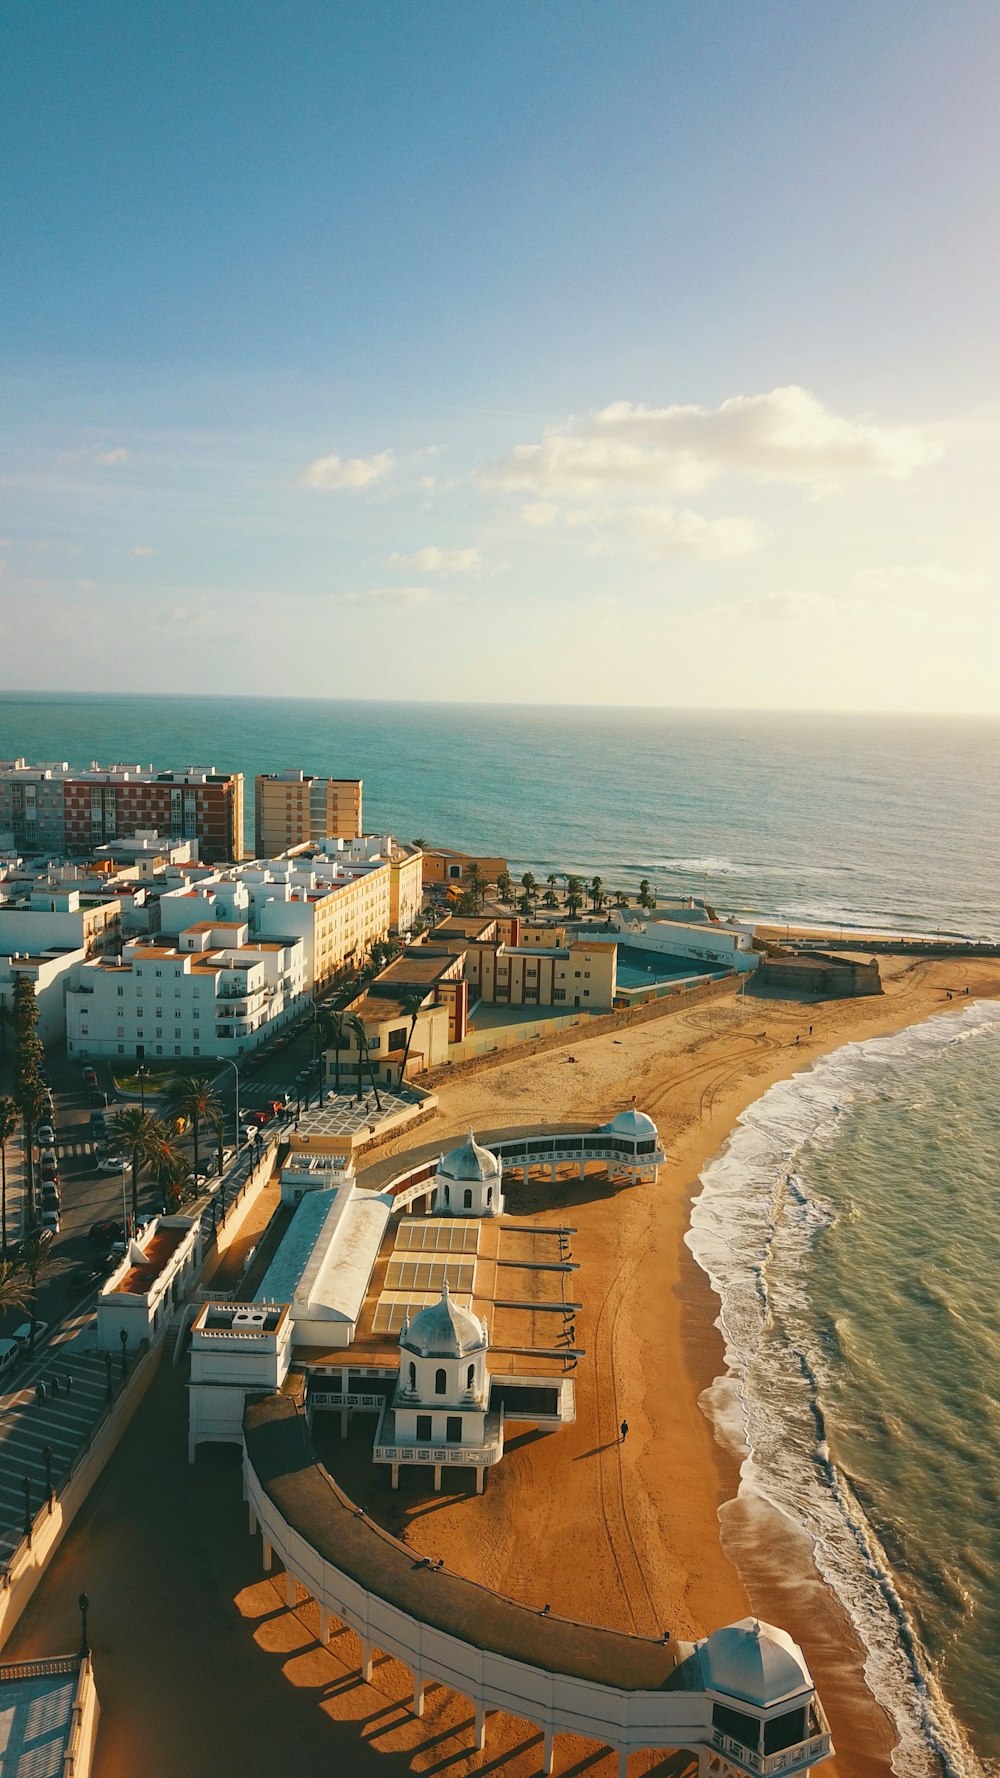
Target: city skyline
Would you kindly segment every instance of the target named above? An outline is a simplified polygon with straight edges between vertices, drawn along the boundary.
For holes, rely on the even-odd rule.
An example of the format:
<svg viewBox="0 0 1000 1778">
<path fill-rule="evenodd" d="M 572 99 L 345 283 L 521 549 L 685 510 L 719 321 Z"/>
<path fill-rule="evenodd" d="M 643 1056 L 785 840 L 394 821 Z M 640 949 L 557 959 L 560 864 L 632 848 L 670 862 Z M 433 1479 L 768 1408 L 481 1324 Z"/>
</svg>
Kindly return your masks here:
<svg viewBox="0 0 1000 1778">
<path fill-rule="evenodd" d="M 996 503 L 1000 402 L 982 367 L 996 362 L 995 157 L 988 155 L 999 30 L 992 10 L 848 5 L 828 16 L 710 4 L 687 16 L 652 5 L 403 11 L 314 5 L 250 13 L 230 3 L 125 8 L 100 0 L 82 16 L 57 8 L 5 17 L 2 367 L 7 421 L 0 460 L 3 688 L 733 708 L 1000 713 Z"/>
</svg>

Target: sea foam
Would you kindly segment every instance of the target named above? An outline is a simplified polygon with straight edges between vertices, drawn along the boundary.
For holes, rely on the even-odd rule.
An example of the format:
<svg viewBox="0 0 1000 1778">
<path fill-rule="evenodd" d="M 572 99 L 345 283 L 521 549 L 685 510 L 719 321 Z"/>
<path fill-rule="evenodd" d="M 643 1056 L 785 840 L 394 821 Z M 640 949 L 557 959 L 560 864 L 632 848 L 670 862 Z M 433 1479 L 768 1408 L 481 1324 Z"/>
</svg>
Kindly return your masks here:
<svg viewBox="0 0 1000 1778">
<path fill-rule="evenodd" d="M 850 1482 L 831 1454 L 824 1407 L 824 1380 L 846 1360 L 836 1327 L 823 1327 L 810 1312 L 808 1286 L 811 1250 L 835 1215 L 834 1207 L 807 1186 L 800 1161 L 809 1147 L 830 1142 L 848 1105 L 888 1091 L 897 1068 L 1000 1027 L 1000 1007 L 977 1002 L 890 1037 L 847 1045 L 786 1082 L 778 1083 L 747 1109 L 721 1153 L 703 1172 L 686 1242 L 720 1298 L 728 1372 L 702 1398 L 722 1440 L 741 1457 L 741 1490 L 762 1497 L 810 1536 L 817 1568 L 850 1615 L 866 1653 L 865 1676 L 874 1695 L 891 1716 L 897 1735 L 892 1768 L 903 1778 L 981 1778 L 983 1768 L 943 1694 L 899 1592 L 888 1558 Z"/>
</svg>

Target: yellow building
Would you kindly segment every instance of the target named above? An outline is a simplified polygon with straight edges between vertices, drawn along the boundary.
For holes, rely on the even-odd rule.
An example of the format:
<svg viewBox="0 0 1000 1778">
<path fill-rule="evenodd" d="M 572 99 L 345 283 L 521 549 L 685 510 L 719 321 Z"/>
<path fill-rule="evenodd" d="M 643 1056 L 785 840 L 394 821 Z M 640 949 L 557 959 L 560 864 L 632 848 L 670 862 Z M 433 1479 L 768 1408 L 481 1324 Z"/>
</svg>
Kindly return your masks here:
<svg viewBox="0 0 1000 1778">
<path fill-rule="evenodd" d="M 390 924 L 393 931 L 399 933 L 409 932 L 421 910 L 423 890 L 423 855 L 419 847 L 394 844 L 389 858 L 390 872 Z"/>
<path fill-rule="evenodd" d="M 480 999 L 487 1004 L 537 1006 L 562 1006 L 594 1011 L 612 1010 L 616 990 L 617 943 L 613 941 L 578 940 L 566 946 L 544 950 L 537 947 L 508 946 L 493 941 L 470 943 L 464 954 L 464 975 L 469 984 L 470 1002 Z"/>
<path fill-rule="evenodd" d="M 426 847 L 424 851 L 424 883 L 430 885 L 453 886 L 461 890 L 467 887 L 470 869 L 473 865 L 478 869 L 480 881 L 495 885 L 498 879 L 507 869 L 507 862 L 504 858 L 473 855 L 443 847 Z"/>
<path fill-rule="evenodd" d="M 388 965 L 345 1010 L 345 1017 L 360 1017 L 365 1026 L 372 1065 L 381 1081 L 397 1082 L 408 1042 L 407 1074 L 415 1073 L 447 1062 L 450 1043 L 465 1037 L 468 988 L 463 976 L 463 956 L 416 946 Z M 356 1067 L 357 1050 L 354 1037 L 350 1038 L 351 1052 L 340 1051 L 340 1068 L 343 1087 L 345 1068 Z M 328 1086 L 335 1072 L 335 1052 L 329 1049 L 324 1058 Z M 406 1004 L 410 994 L 422 996 L 419 1007 Z"/>
<path fill-rule="evenodd" d="M 255 850 L 258 857 L 278 856 L 296 846 L 330 837 L 353 840 L 362 834 L 362 780 L 323 778 L 292 769 L 273 774 L 258 774 L 255 780 Z"/>
</svg>

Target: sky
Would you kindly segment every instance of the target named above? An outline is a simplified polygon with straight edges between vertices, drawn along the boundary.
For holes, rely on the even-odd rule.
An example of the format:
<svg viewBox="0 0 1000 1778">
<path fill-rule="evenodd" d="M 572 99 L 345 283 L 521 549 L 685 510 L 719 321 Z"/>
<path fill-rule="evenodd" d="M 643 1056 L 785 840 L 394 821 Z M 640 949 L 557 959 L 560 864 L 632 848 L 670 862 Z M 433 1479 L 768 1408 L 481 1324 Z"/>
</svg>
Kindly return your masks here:
<svg viewBox="0 0 1000 1778">
<path fill-rule="evenodd" d="M 505 702 L 1000 713 L 1000 312 L 996 93 L 1000 76 L 1000 13 L 993 2 L 743 0 L 146 0 L 50 0 L 0 11 L 0 688 L 196 692 Z"/>
</svg>

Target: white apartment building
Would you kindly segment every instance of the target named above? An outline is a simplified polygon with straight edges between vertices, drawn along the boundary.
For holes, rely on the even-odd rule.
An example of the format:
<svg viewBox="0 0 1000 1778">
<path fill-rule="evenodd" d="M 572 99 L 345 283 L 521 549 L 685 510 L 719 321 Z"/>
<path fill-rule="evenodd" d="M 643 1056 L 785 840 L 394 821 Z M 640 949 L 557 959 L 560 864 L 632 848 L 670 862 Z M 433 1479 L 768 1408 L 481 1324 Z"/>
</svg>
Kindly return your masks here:
<svg viewBox="0 0 1000 1778">
<path fill-rule="evenodd" d="M 84 962 L 86 953 L 81 949 L 55 949 L 37 954 L 25 952 L 0 953 L 0 1007 L 9 1015 L 13 1010 L 15 984 L 19 976 L 27 976 L 33 983 L 38 1017 L 37 1034 L 45 1047 L 64 1039 L 66 1029 L 65 1008 L 66 990 L 73 979 L 75 969 Z"/>
<path fill-rule="evenodd" d="M 72 1057 L 237 1057 L 255 1048 L 298 1015 L 310 1001 L 302 940 L 250 941 L 247 925 L 199 922 L 177 934 L 176 943 L 136 941 L 124 946 L 121 963 L 95 961 L 81 965 L 66 996 L 67 1052 Z"/>
<path fill-rule="evenodd" d="M 187 873 L 159 896 L 160 933 L 176 935 L 197 921 L 234 922 L 247 925 L 254 940 L 300 940 L 304 949 L 308 990 L 324 986 L 343 967 L 362 962 L 375 941 L 386 938 L 393 924 L 394 881 L 398 884 L 398 869 L 389 850 L 395 845 L 389 836 L 373 836 L 350 843 L 325 842 L 329 849 L 303 856 L 259 861 L 196 877 Z M 419 877 L 420 853 L 407 854 L 406 896 L 408 909 L 413 900 L 412 875 L 415 866 Z"/>
</svg>

